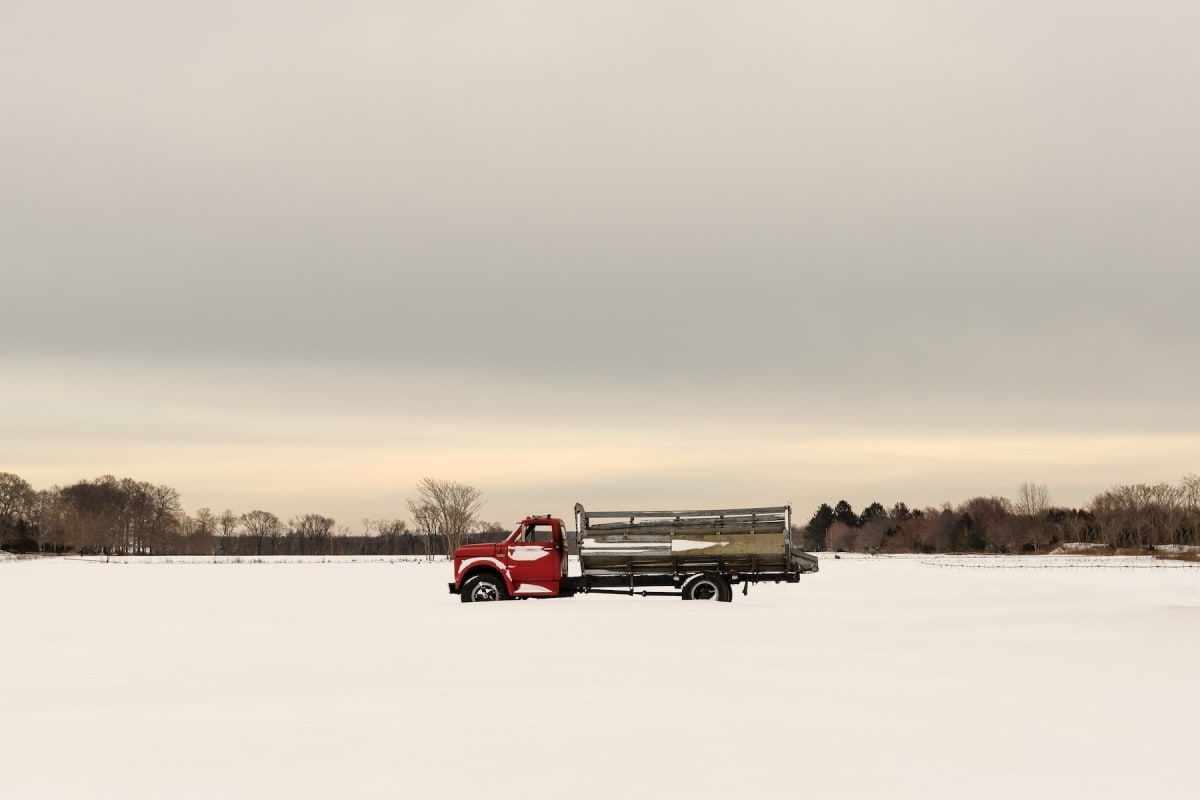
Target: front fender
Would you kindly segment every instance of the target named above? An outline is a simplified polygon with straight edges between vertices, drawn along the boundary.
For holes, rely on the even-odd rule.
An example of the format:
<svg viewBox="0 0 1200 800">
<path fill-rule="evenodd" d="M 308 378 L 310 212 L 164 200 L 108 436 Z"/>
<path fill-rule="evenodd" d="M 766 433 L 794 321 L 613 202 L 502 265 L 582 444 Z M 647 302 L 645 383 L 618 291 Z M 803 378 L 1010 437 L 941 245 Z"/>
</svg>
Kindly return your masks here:
<svg viewBox="0 0 1200 800">
<path fill-rule="evenodd" d="M 503 579 L 509 596 L 513 596 L 514 588 L 510 573 L 506 564 L 494 557 L 474 557 L 476 558 L 465 559 L 459 566 L 453 586 L 452 593 L 458 593 L 461 589 L 462 583 L 474 573 L 484 569 L 498 573 Z"/>
</svg>

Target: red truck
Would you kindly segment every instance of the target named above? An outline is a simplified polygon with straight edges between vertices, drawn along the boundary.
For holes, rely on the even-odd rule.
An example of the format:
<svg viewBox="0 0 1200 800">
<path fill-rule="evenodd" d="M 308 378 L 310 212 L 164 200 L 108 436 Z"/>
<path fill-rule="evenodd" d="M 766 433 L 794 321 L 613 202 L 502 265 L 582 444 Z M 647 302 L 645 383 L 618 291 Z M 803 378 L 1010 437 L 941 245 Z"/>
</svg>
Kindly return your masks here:
<svg viewBox="0 0 1200 800">
<path fill-rule="evenodd" d="M 684 600 L 707 599 L 730 602 L 734 585 L 742 584 L 744 594 L 751 582 L 798 582 L 801 574 L 818 572 L 818 558 L 792 547 L 791 506 L 683 511 L 621 511 L 587 512 L 581 504 L 575 504 L 580 574 L 568 575 L 567 531 L 562 519 L 549 516 L 527 516 L 503 542 L 460 546 L 454 553 L 454 579 L 448 589 L 466 603 L 533 597 L 569 597 L 578 593 L 601 592 L 628 594 L 679 594 Z M 671 591 L 649 591 L 647 587 L 671 587 Z"/>
</svg>

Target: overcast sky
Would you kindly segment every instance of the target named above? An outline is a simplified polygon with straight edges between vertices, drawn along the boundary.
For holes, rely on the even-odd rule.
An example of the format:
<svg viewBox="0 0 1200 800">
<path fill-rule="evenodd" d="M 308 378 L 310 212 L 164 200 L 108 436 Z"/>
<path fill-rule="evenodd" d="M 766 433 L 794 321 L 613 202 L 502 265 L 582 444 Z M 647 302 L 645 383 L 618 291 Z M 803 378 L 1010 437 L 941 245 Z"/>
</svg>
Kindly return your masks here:
<svg viewBox="0 0 1200 800">
<path fill-rule="evenodd" d="M 7 2 L 0 5 L 0 355 L 0 466 L 41 488 L 109 474 L 175 486 L 187 507 L 326 514 L 358 530 L 360 518 L 402 517 L 414 483 L 424 475 L 470 482 L 486 492 L 485 518 L 507 523 L 530 512 L 567 515 L 576 500 L 595 508 L 793 504 L 802 518 L 822 502 L 938 504 L 1014 492 L 1023 480 L 1047 484 L 1054 502 L 1079 506 L 1114 483 L 1173 481 L 1200 468 L 1200 328 L 1200 104 L 1200 4 L 1162 0 L 731 2 L 294 2 Z"/>
</svg>

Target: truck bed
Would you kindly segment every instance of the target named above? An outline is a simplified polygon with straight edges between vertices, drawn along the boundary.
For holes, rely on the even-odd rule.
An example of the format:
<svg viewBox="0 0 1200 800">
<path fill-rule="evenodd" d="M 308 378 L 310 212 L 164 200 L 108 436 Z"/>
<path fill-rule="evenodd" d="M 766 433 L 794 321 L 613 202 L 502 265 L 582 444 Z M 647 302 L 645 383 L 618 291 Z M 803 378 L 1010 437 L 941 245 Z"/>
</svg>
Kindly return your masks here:
<svg viewBox="0 0 1200 800">
<path fill-rule="evenodd" d="M 576 510 L 581 570 L 584 576 L 680 576 L 704 572 L 714 572 L 741 580 L 794 580 L 800 573 L 817 571 L 816 557 L 792 549 L 790 525 L 790 506 L 752 508 L 673 511 L 618 511 L 588 512 L 577 504 Z"/>
</svg>

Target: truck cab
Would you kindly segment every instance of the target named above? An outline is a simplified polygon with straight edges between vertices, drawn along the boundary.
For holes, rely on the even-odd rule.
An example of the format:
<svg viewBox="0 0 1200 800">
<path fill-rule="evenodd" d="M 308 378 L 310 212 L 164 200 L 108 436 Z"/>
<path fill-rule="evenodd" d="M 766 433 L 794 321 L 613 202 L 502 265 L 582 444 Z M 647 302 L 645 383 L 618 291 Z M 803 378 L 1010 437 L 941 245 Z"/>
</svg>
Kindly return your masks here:
<svg viewBox="0 0 1200 800">
<path fill-rule="evenodd" d="M 567 593 L 568 558 L 563 520 L 546 515 L 526 517 L 503 542 L 463 545 L 453 555 L 455 580 L 449 584 L 450 593 L 459 594 L 461 602 L 477 602 L 529 597 L 556 597 Z"/>
</svg>

